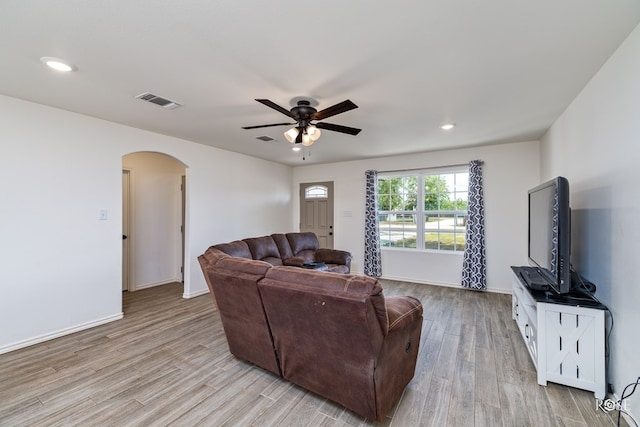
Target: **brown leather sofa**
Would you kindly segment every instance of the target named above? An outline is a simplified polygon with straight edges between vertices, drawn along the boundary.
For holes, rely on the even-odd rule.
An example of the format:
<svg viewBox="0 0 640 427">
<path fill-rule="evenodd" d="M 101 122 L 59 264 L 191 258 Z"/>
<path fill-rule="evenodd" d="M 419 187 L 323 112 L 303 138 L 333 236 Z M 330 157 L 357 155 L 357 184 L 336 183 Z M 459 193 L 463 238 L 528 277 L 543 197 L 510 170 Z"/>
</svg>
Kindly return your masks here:
<svg viewBox="0 0 640 427">
<path fill-rule="evenodd" d="M 217 245 L 213 247 L 233 256 L 265 261 L 274 266 L 287 265 L 301 267 L 306 263 L 318 262 L 323 263 L 329 271 L 341 273 L 350 273 L 351 254 L 346 251 L 333 249 L 319 248 L 319 243 L 316 235 L 311 232 L 296 232 L 298 233 L 276 234 L 254 238 L 250 238 Z"/>
<path fill-rule="evenodd" d="M 231 353 L 305 388 L 340 404 L 369 419 L 381 420 L 395 404 L 414 374 L 422 326 L 422 305 L 414 298 L 406 296 L 385 298 L 379 281 L 369 277 L 312 270 L 246 258 L 246 247 L 237 241 L 228 244 L 212 246 L 198 258 L 208 285 L 218 308 Z"/>
</svg>

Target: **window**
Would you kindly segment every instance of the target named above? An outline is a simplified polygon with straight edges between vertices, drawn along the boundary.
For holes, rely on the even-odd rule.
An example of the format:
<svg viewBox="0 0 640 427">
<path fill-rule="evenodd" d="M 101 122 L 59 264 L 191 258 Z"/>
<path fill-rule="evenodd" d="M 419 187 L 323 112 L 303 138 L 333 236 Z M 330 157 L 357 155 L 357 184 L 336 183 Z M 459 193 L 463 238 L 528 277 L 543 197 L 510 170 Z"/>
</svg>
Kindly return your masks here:
<svg viewBox="0 0 640 427">
<path fill-rule="evenodd" d="M 328 187 L 319 185 L 314 185 L 316 186 L 311 186 L 306 188 L 305 191 L 305 197 L 306 199 L 315 198 L 327 198 L 328 196 Z"/>
<path fill-rule="evenodd" d="M 467 168 L 449 171 L 426 171 L 405 175 L 378 175 L 378 210 L 381 247 L 387 247 L 452 251 L 464 251 L 466 228 L 468 192 L 468 172 Z"/>
</svg>

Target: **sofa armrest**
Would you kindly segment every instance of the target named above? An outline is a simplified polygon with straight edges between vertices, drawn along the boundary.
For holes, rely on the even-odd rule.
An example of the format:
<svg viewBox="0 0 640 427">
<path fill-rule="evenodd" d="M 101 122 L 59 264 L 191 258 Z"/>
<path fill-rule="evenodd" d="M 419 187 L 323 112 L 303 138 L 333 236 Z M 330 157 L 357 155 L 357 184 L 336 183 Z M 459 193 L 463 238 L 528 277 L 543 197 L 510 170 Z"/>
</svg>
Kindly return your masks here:
<svg viewBox="0 0 640 427">
<path fill-rule="evenodd" d="M 422 318 L 423 312 L 423 307 L 419 300 L 408 296 L 391 296 L 385 298 L 387 313 L 389 321 L 389 333 L 395 330 L 400 330 L 417 321 Z"/>
<path fill-rule="evenodd" d="M 334 249 L 321 248 L 316 250 L 315 255 L 315 261 L 320 261 L 326 264 L 332 264 L 345 265 L 350 268 L 351 259 L 352 257 L 350 252 Z"/>
<path fill-rule="evenodd" d="M 422 313 L 422 304 L 417 299 L 406 296 L 393 296 L 385 298 L 389 327 L 380 353 L 377 359 L 374 375 L 375 379 L 377 418 L 380 419 L 391 410 L 402 394 L 404 389 L 414 376 L 421 338 L 423 320 Z"/>
</svg>

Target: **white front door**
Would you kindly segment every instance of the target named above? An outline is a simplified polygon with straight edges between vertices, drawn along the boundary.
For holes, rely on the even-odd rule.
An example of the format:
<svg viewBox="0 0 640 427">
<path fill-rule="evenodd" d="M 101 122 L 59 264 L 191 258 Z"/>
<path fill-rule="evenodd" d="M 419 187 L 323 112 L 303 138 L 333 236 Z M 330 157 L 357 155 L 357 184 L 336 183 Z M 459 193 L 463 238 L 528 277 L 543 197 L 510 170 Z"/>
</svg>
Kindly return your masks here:
<svg viewBox="0 0 640 427">
<path fill-rule="evenodd" d="M 333 224 L 334 217 L 333 210 L 333 182 L 317 182 L 315 183 L 306 183 L 300 184 L 300 231 L 305 232 L 313 232 L 317 235 L 319 242 L 321 248 L 333 248 L 334 241 L 333 236 L 334 231 Z"/>
</svg>

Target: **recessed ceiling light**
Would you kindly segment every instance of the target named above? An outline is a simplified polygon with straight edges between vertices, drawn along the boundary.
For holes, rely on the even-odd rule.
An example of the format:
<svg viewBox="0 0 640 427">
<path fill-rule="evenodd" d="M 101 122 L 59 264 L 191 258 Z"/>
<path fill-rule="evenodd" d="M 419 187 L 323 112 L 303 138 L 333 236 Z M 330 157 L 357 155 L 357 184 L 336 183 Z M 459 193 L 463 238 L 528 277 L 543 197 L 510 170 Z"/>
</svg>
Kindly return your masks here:
<svg viewBox="0 0 640 427">
<path fill-rule="evenodd" d="M 64 72 L 68 72 L 75 71 L 76 67 L 72 65 L 61 59 L 52 57 L 41 57 L 40 61 L 51 68 L 58 71 Z"/>
<path fill-rule="evenodd" d="M 292 151 L 297 152 L 301 150 L 301 147 L 296 145 L 297 146 L 293 146 L 292 149 Z"/>
<path fill-rule="evenodd" d="M 450 130 L 454 128 L 455 126 L 455 124 L 453 123 L 449 123 L 441 126 L 441 129 L 446 130 Z"/>
</svg>

